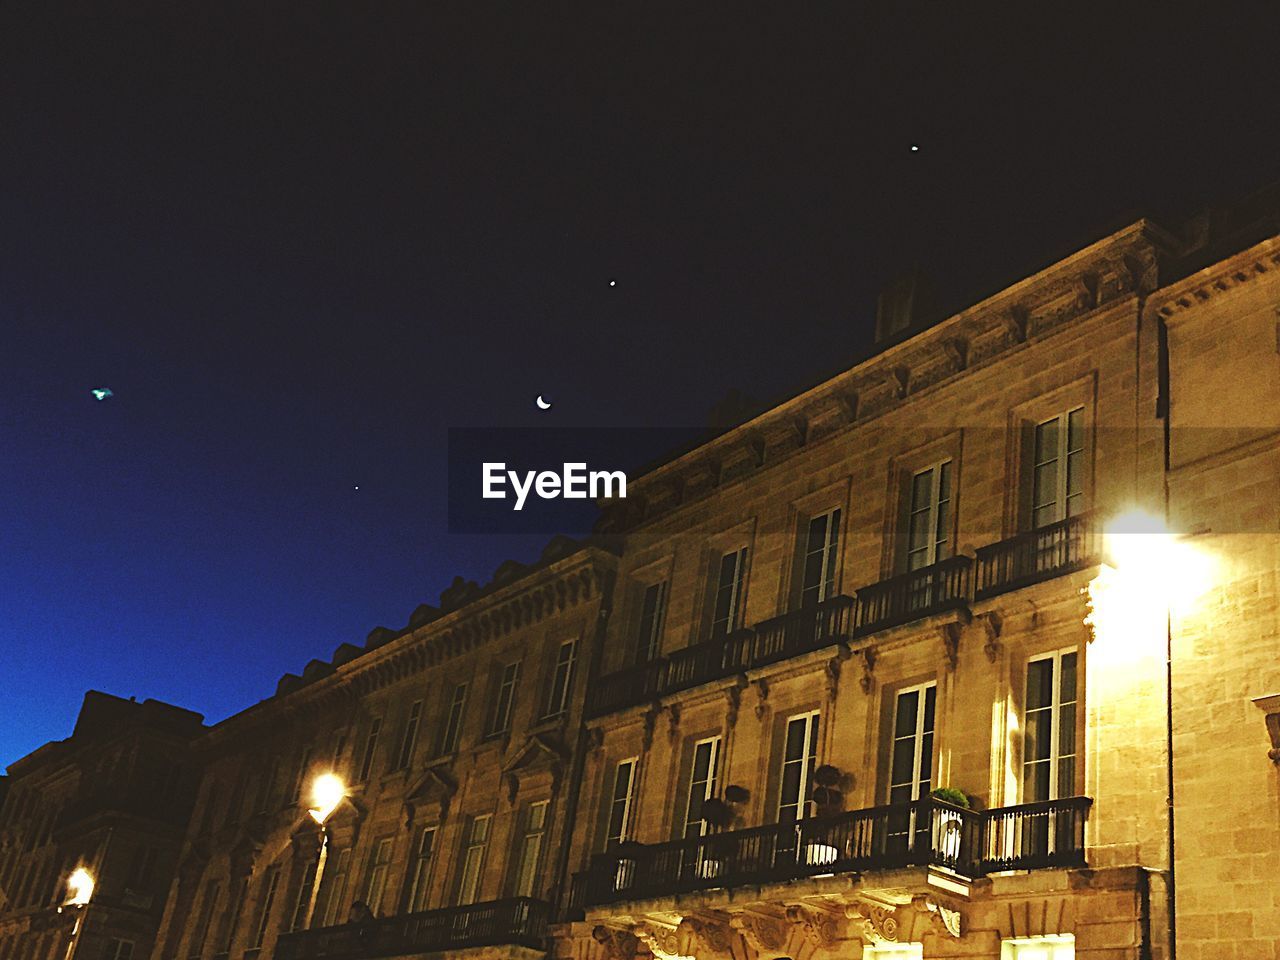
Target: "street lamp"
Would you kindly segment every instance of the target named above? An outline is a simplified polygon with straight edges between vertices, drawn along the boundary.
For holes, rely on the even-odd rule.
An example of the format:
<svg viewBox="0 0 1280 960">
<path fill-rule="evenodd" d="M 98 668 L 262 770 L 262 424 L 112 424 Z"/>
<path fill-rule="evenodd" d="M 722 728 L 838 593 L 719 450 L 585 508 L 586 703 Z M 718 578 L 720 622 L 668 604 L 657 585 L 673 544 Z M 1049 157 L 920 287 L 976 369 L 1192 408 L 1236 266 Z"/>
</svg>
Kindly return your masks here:
<svg viewBox="0 0 1280 960">
<path fill-rule="evenodd" d="M 68 907 L 78 907 L 64 960 L 72 960 L 75 954 L 84 923 L 84 909 L 92 897 L 95 885 L 95 880 L 91 872 L 82 866 L 76 868 L 69 876 L 67 882 L 67 898 L 57 911 L 61 912 Z"/>
<path fill-rule="evenodd" d="M 333 813 L 346 797 L 346 784 L 336 773 L 328 772 L 317 776 L 311 784 L 311 806 L 307 812 L 315 822 L 320 825 L 322 832 L 322 844 L 318 859 L 316 872 L 312 887 L 305 922 L 302 929 L 310 929 L 327 859 L 329 840 L 327 822 Z"/>
</svg>

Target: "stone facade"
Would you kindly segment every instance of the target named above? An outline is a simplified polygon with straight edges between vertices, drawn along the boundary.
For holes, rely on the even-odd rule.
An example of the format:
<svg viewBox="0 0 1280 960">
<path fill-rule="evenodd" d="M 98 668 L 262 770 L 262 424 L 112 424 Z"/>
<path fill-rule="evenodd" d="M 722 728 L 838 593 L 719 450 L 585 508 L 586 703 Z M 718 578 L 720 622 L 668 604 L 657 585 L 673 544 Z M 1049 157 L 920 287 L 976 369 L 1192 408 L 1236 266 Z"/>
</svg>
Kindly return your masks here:
<svg viewBox="0 0 1280 960">
<path fill-rule="evenodd" d="M 184 751 L 203 776 L 149 956 L 154 960 L 358 960 L 365 957 L 731 958 L 735 960 L 920 958 L 1138 960 L 1184 958 L 1280 959 L 1274 863 L 1280 848 L 1280 663 L 1275 606 L 1280 514 L 1273 494 L 1280 458 L 1280 239 L 1236 229 L 1171 232 L 1141 220 L 629 482 L 628 499 L 605 505 L 597 538 L 587 545 L 557 538 L 535 565 L 503 564 L 486 587 L 459 581 L 399 631 L 380 630 L 281 680 L 275 696 L 199 734 Z M 53 913 L 60 865 L 44 869 L 53 888 L 29 912 L 52 930 L 36 952 L 4 954 L 6 920 L 0 916 L 0 957 L 46 960 L 66 946 L 66 923 Z M 346 795 L 329 816 L 309 816 L 310 786 L 325 772 L 340 776 Z M 16 765 L 4 823 L 22 814 L 40 752 Z M 1140 513 L 1169 533 L 1102 535 L 1113 521 Z M 1207 562 L 1203 584 L 1181 587 L 1191 553 Z"/>
</svg>

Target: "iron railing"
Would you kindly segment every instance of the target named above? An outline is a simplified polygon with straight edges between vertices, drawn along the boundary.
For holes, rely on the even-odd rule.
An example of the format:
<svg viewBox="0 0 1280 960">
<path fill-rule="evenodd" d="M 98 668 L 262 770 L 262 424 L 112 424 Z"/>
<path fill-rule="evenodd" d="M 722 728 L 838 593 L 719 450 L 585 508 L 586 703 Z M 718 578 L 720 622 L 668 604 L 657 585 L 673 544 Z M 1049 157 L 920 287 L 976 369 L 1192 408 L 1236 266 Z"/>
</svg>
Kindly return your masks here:
<svg viewBox="0 0 1280 960">
<path fill-rule="evenodd" d="M 817 604 L 800 608 L 756 625 L 751 666 L 759 666 L 781 660 L 851 638 L 856 604 L 855 598 L 841 595 L 830 598 Z"/>
<path fill-rule="evenodd" d="M 275 960 L 359 960 L 370 957 L 396 956 L 429 951 L 448 951 L 487 946 L 516 945 L 538 950 L 545 949 L 547 932 L 552 910 L 547 902 L 526 897 L 508 899 L 426 911 L 364 922 L 283 934 L 278 941 L 274 954 Z"/>
<path fill-rule="evenodd" d="M 569 909 L 675 895 L 697 890 L 793 880 L 797 878 L 919 866 L 938 866 L 973 879 L 993 871 L 1084 865 L 1084 822 L 1091 800 L 1079 798 L 979 812 L 960 808 L 931 797 L 914 802 L 847 812 L 833 816 L 767 825 L 656 844 L 629 843 L 593 857 L 587 870 L 574 876 Z"/>
<path fill-rule="evenodd" d="M 1087 516 L 1075 516 L 976 550 L 975 599 L 982 599 L 1079 570 L 1097 562 L 1101 549 L 1101 539 L 1093 522 Z"/>
<path fill-rule="evenodd" d="M 966 605 L 969 600 L 970 572 L 972 561 L 969 557 L 957 556 L 880 582 L 856 591 L 857 603 L 856 634 L 864 635 Z"/>
</svg>

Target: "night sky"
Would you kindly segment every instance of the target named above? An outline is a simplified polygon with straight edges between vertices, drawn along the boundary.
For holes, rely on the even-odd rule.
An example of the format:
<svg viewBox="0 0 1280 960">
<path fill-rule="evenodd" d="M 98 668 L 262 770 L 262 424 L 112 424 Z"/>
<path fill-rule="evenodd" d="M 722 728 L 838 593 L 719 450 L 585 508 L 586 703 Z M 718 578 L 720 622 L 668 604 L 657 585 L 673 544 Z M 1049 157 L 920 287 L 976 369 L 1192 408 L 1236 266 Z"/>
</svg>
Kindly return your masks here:
<svg viewBox="0 0 1280 960">
<path fill-rule="evenodd" d="M 729 389 L 776 400 L 845 367 L 869 348 L 877 289 L 916 263 L 950 304 L 971 301 L 1144 213 L 1239 196 L 1277 175 L 1275 24 L 1259 20 L 1260 5 L 1176 20 L 1173 13 L 1054 5 L 1058 21 L 1021 19 L 1030 4 L 987 14 L 970 4 L 900 4 L 891 15 L 854 5 L 776 4 L 772 15 L 731 4 L 465 4 L 55 3 L 0 5 L 0 768 L 69 731 L 86 688 L 178 703 L 218 720 L 272 693 L 277 678 L 381 625 L 397 627 L 459 574 L 483 582 L 504 558 L 533 559 L 546 537 L 449 534 L 445 520 L 445 451 L 448 426 L 697 426 Z"/>
</svg>

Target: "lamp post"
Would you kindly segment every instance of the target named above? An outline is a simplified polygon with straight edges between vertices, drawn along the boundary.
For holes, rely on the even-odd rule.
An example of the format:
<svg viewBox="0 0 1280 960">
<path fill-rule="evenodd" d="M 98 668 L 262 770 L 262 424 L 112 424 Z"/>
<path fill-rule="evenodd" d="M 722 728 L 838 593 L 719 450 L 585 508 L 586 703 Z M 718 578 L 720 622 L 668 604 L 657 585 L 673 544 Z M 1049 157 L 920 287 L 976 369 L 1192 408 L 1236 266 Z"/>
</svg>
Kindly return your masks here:
<svg viewBox="0 0 1280 960">
<path fill-rule="evenodd" d="M 313 882 L 303 929 L 310 929 L 327 859 L 329 840 L 327 822 L 332 814 L 346 797 L 346 786 L 341 777 L 332 772 L 318 775 L 311 785 L 311 806 L 307 812 L 315 822 L 320 825 L 322 832 L 322 843 L 318 859 L 315 877 Z"/>
<path fill-rule="evenodd" d="M 65 960 L 73 960 L 84 924 L 85 909 L 93 895 L 95 883 L 93 875 L 84 867 L 77 867 L 69 876 L 67 882 L 68 897 L 58 909 L 58 913 L 69 907 L 76 908 L 74 924 L 65 955 Z"/>
</svg>

